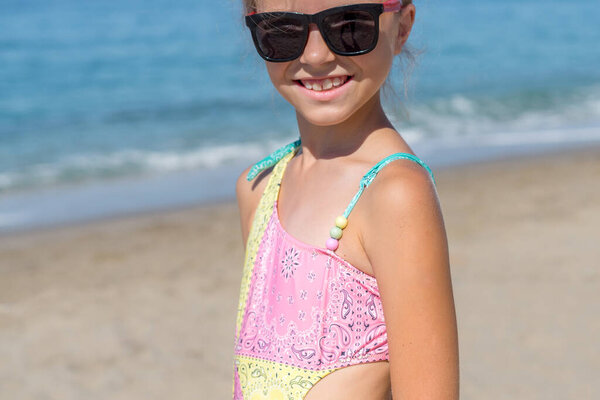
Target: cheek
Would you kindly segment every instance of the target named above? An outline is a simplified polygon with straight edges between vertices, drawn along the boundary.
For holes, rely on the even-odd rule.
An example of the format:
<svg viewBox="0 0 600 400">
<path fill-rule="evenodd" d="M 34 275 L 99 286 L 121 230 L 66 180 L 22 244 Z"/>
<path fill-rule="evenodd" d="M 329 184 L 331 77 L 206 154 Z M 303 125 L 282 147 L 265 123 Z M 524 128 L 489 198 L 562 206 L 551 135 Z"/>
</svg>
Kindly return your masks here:
<svg viewBox="0 0 600 400">
<path fill-rule="evenodd" d="M 273 63 L 267 61 L 265 63 L 268 74 L 272 82 L 275 86 L 283 80 L 285 72 L 285 66 L 289 63 Z"/>
<path fill-rule="evenodd" d="M 380 27 L 379 38 L 377 47 L 381 52 L 386 54 L 389 57 L 393 59 L 395 53 L 397 24 L 394 20 L 392 15 L 388 15 L 387 18 L 383 18 L 380 22 Z"/>
<path fill-rule="evenodd" d="M 392 63 L 394 56 L 394 41 L 392 40 L 391 33 L 385 30 L 381 30 L 379 34 L 378 42 L 376 47 L 374 50 L 382 61 L 385 60 Z"/>
<path fill-rule="evenodd" d="M 378 43 L 375 49 L 371 53 L 366 56 L 372 55 L 368 59 L 368 70 L 373 72 L 373 74 L 379 77 L 379 80 L 385 80 L 392 66 L 395 56 L 392 43 L 390 43 L 389 36 L 383 31 L 381 31 L 379 36 Z"/>
<path fill-rule="evenodd" d="M 361 56 L 360 65 L 365 74 L 365 77 L 371 79 L 376 83 L 382 83 L 386 78 L 391 69 L 394 58 L 394 54 L 385 41 L 380 40 L 376 48 L 368 54 Z"/>
<path fill-rule="evenodd" d="M 286 78 L 286 73 L 289 73 L 288 68 L 289 62 L 279 63 L 265 62 L 266 66 L 267 72 L 274 87 L 283 98 L 290 102 L 291 100 L 289 96 L 290 92 L 290 82 Z"/>
</svg>

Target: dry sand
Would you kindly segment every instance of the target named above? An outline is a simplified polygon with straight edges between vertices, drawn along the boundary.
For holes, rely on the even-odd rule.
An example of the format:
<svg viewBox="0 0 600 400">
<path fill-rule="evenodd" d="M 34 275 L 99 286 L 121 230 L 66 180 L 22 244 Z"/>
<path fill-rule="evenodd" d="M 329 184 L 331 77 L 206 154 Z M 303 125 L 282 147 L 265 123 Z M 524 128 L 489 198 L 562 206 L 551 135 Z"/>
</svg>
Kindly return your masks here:
<svg viewBox="0 0 600 400">
<path fill-rule="evenodd" d="M 234 203 L 96 222 L 83 225 L 0 237 L 0 399 L 87 399 L 230 399 L 233 334 L 243 252 Z M 452 274 L 459 327 L 462 399 L 600 399 L 600 179 L 600 149 L 589 149 L 532 158 L 478 164 L 435 171 L 450 243 Z"/>
</svg>

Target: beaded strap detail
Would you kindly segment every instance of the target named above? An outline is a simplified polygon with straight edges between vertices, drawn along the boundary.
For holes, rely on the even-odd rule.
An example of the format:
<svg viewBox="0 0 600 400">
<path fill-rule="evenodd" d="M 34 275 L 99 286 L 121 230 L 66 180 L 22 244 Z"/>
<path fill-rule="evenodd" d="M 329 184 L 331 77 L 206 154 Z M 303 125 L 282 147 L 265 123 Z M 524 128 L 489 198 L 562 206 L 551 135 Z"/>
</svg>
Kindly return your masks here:
<svg viewBox="0 0 600 400">
<path fill-rule="evenodd" d="M 395 153 L 383 159 L 370 169 L 362 178 L 359 185 L 359 189 L 342 215 L 341 215 L 336 218 L 334 227 L 330 229 L 330 237 L 326 242 L 326 248 L 332 251 L 336 251 L 339 245 L 339 240 L 343 234 L 343 230 L 347 225 L 347 219 L 363 192 L 365 188 L 369 186 L 381 169 L 391 162 L 400 159 L 407 159 L 415 162 L 424 167 L 430 175 L 435 186 L 435 181 L 433 173 L 427 164 L 417 157 L 408 153 Z"/>
<path fill-rule="evenodd" d="M 435 179 L 432 171 L 428 165 L 416 156 L 408 153 L 396 153 L 382 159 L 363 176 L 359 184 L 359 189 L 342 215 L 338 216 L 335 220 L 335 225 L 330 230 L 330 237 L 326 242 L 326 248 L 332 251 L 338 250 L 339 242 L 348 223 L 347 219 L 366 187 L 370 185 L 382 168 L 391 162 L 400 159 L 407 159 L 415 162 L 425 168 L 430 175 L 435 186 Z M 246 179 L 250 181 L 256 177 L 260 172 L 267 168 L 274 166 L 287 155 L 295 151 L 301 144 L 301 140 L 299 139 L 278 149 L 254 165 L 249 172 Z"/>
</svg>

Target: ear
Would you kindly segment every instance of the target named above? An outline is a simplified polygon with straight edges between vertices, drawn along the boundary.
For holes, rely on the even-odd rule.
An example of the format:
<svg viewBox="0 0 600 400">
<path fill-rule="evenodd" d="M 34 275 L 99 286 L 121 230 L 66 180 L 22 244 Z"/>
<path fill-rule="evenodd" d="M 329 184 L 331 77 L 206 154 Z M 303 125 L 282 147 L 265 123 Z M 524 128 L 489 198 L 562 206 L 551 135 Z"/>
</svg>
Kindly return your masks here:
<svg viewBox="0 0 600 400">
<path fill-rule="evenodd" d="M 401 9 L 399 14 L 396 39 L 395 43 L 394 54 L 397 55 L 401 53 L 402 49 L 408 38 L 410 34 L 414 22 L 415 16 L 416 11 L 414 6 L 411 2 Z"/>
</svg>

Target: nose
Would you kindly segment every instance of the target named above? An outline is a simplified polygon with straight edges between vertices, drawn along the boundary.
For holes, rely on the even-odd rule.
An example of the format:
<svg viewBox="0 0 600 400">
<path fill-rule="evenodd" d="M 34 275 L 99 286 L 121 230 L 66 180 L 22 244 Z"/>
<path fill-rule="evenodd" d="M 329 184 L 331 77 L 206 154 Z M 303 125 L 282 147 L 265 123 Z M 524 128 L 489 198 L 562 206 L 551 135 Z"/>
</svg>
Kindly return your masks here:
<svg viewBox="0 0 600 400">
<path fill-rule="evenodd" d="M 308 64 L 316 64 L 314 65 L 323 64 L 335 60 L 335 55 L 329 48 L 323 38 L 318 28 L 314 23 L 309 26 L 309 33 L 306 45 L 303 53 L 299 59 L 300 62 Z"/>
</svg>

